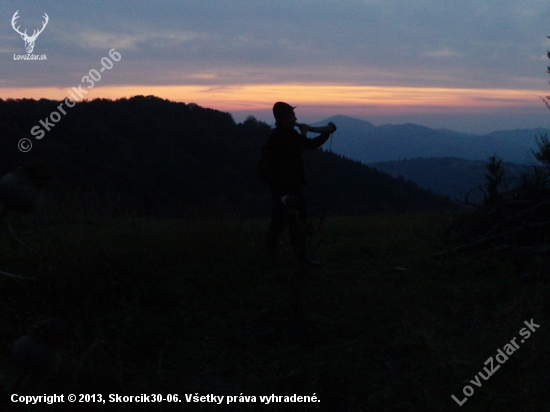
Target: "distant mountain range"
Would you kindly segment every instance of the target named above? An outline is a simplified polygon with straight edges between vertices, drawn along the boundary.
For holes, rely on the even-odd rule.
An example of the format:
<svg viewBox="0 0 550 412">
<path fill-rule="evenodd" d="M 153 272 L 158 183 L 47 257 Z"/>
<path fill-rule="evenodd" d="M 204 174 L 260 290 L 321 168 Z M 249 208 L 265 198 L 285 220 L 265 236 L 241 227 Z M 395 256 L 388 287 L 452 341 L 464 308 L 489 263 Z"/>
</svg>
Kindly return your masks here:
<svg viewBox="0 0 550 412">
<path fill-rule="evenodd" d="M 331 147 L 333 151 L 346 157 L 366 163 L 389 161 L 414 158 L 447 157 L 461 158 L 471 160 L 487 160 L 489 156 L 496 154 L 505 161 L 524 164 L 529 164 L 532 160 L 531 149 L 537 148 L 535 138 L 546 133 L 550 133 L 550 129 L 539 128 L 535 129 L 524 129 L 497 131 L 481 136 L 462 133 L 444 129 L 434 129 L 410 123 L 397 125 L 389 124 L 376 127 L 370 122 L 342 115 L 338 115 L 311 125 L 324 125 L 331 121 L 337 125 L 338 129 L 334 135 Z"/>
</svg>

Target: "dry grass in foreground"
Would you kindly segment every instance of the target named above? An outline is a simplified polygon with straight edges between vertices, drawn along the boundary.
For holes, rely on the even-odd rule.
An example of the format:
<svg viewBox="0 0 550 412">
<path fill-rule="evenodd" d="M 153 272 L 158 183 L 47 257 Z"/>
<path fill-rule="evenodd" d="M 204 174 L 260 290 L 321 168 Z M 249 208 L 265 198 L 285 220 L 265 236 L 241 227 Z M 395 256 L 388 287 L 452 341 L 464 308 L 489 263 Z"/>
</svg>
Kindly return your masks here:
<svg viewBox="0 0 550 412">
<path fill-rule="evenodd" d="M 521 284 L 505 256 L 489 255 L 480 250 L 445 255 L 436 260 L 427 254 L 452 247 L 444 236 L 449 216 L 442 214 L 412 214 L 328 219 L 321 234 L 325 242 L 316 248 L 316 239 L 311 239 L 311 257 L 324 263 L 321 269 L 308 269 L 307 321 L 297 330 L 290 317 L 290 279 L 294 270 L 290 250 L 283 250 L 275 257 L 266 256 L 262 246 L 267 220 L 116 220 L 84 225 L 53 225 L 21 236 L 41 254 L 31 254 L 5 235 L 0 238 L 0 270 L 37 278 L 36 282 L 0 277 L 1 335 L 2 354 L 8 355 L 10 343 L 40 316 L 47 315 L 63 319 L 69 328 L 61 369 L 53 376 L 29 375 L 3 367 L 3 390 L 29 395 L 71 393 L 136 395 L 143 394 L 179 394 L 180 404 L 94 404 L 35 406 L 30 410 L 157 411 L 163 410 L 216 411 L 437 411 L 459 410 L 451 395 L 463 400 L 463 386 L 472 385 L 475 392 L 460 410 L 483 411 L 544 411 L 550 406 L 546 391 L 550 384 L 547 369 L 549 354 L 548 278 L 543 276 L 535 283 Z M 485 367 L 484 362 L 515 337 L 531 318 L 541 327 L 479 388 L 469 382 Z M 256 403 L 187 403 L 183 394 L 256 396 Z M 260 403 L 259 395 L 317 395 L 320 403 Z"/>
</svg>

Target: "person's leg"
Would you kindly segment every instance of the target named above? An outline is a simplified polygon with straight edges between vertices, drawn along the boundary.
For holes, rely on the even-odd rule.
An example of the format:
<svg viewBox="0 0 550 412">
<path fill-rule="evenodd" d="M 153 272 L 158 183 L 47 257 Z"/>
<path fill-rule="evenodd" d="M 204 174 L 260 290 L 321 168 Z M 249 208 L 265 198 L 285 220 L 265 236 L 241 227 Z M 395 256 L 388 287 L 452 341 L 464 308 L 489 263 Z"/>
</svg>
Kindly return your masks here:
<svg viewBox="0 0 550 412">
<path fill-rule="evenodd" d="M 295 195 L 295 217 L 294 221 L 289 221 L 289 230 L 295 254 L 300 263 L 305 263 L 310 266 L 315 267 L 319 267 L 321 263 L 308 259 L 306 245 L 306 236 L 308 235 L 307 214 L 307 204 L 304 196 L 301 190 L 298 190 Z"/>
<path fill-rule="evenodd" d="M 306 202 L 301 190 L 296 190 L 294 193 L 294 197 L 293 210 L 289 211 L 289 228 L 290 236 L 296 258 L 301 262 L 306 260 L 306 238 L 305 227 L 307 215 Z"/>
<path fill-rule="evenodd" d="M 296 208 L 300 221 L 304 227 L 306 226 L 307 216 L 307 203 L 305 198 L 301 190 L 297 192 L 296 197 Z"/>
<path fill-rule="evenodd" d="M 266 244 L 266 249 L 272 251 L 276 250 L 278 246 L 280 237 L 286 228 L 288 222 L 287 215 L 287 211 L 281 200 L 282 194 L 277 191 L 272 191 L 273 198 L 272 203 L 272 217 L 271 222 L 267 231 L 265 240 Z"/>
</svg>

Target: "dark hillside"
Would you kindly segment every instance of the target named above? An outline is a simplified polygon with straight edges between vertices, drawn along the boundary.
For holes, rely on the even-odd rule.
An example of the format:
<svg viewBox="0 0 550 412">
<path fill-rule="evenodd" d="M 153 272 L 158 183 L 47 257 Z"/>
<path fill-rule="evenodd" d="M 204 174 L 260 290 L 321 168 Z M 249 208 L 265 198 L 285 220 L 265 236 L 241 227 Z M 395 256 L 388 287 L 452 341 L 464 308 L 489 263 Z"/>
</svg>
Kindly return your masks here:
<svg viewBox="0 0 550 412">
<path fill-rule="evenodd" d="M 266 124 L 251 117 L 237 125 L 230 114 L 190 104 L 172 102 L 152 96 L 136 96 L 117 100 L 98 99 L 78 103 L 64 115 L 46 131 L 39 121 L 45 122 L 62 102 L 43 99 L 0 100 L 0 172 L 5 173 L 24 161 L 35 158 L 45 159 L 55 167 L 57 180 L 53 187 L 60 194 L 76 196 L 91 192 L 98 199 L 115 196 L 124 210 L 132 209 L 139 214 L 180 216 L 211 215 L 258 216 L 268 213 L 270 204 L 268 187 L 257 179 L 255 166 L 259 158 L 259 152 L 271 128 Z M 324 213 L 348 215 L 376 212 L 397 212 L 439 209 L 450 206 L 449 202 L 409 182 L 399 180 L 354 161 L 321 150 L 305 155 L 310 176 L 310 186 L 307 194 L 310 204 Z M 17 142 L 24 137 L 30 138 L 34 146 L 29 153 L 21 153 L 17 148 Z M 46 133 L 40 141 L 29 133 L 37 126 Z"/>
<path fill-rule="evenodd" d="M 435 192 L 463 202 L 467 193 L 470 201 L 482 201 L 482 192 L 474 189 L 486 185 L 486 169 L 487 161 L 477 160 L 471 160 L 449 157 L 441 158 L 422 158 L 402 159 L 398 161 L 376 162 L 368 165 L 396 177 L 400 175 L 414 182 L 423 188 L 428 188 Z M 513 163 L 505 162 L 507 170 L 506 180 L 509 185 L 517 184 L 520 175 L 528 170 L 528 166 Z"/>
</svg>

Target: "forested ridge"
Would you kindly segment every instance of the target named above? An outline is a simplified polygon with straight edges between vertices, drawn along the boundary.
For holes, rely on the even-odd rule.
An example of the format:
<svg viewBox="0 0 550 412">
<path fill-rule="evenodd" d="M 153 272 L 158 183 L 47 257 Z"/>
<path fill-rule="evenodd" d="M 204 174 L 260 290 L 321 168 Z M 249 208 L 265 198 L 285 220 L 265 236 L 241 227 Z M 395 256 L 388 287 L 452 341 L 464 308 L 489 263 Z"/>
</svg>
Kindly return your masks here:
<svg viewBox="0 0 550 412">
<path fill-rule="evenodd" d="M 61 101 L 24 99 L 0 100 L 0 172 L 6 173 L 27 160 L 40 159 L 53 166 L 56 178 L 50 190 L 78 195 L 90 190 L 99 198 L 115 195 L 120 203 L 143 215 L 195 216 L 202 215 L 258 216 L 268 214 L 270 209 L 270 189 L 257 178 L 256 169 L 260 148 L 265 142 L 271 127 L 251 116 L 241 123 L 236 123 L 230 114 L 196 105 L 174 102 L 153 96 L 135 96 L 116 100 L 98 99 L 76 103 L 72 108 L 63 107 L 67 114 L 60 112 Z M 323 150 L 304 153 L 309 184 L 306 194 L 312 214 L 355 215 L 383 212 L 399 212 L 449 208 L 451 202 L 402 179 L 396 179 L 360 163 Z M 34 146 L 29 153 L 18 151 L 17 142 L 26 136 Z M 46 133 L 39 141 L 30 131 L 37 126 Z M 54 111 L 60 113 L 52 119 L 51 115 Z M 339 139 L 338 132 L 332 138 Z"/>
</svg>

